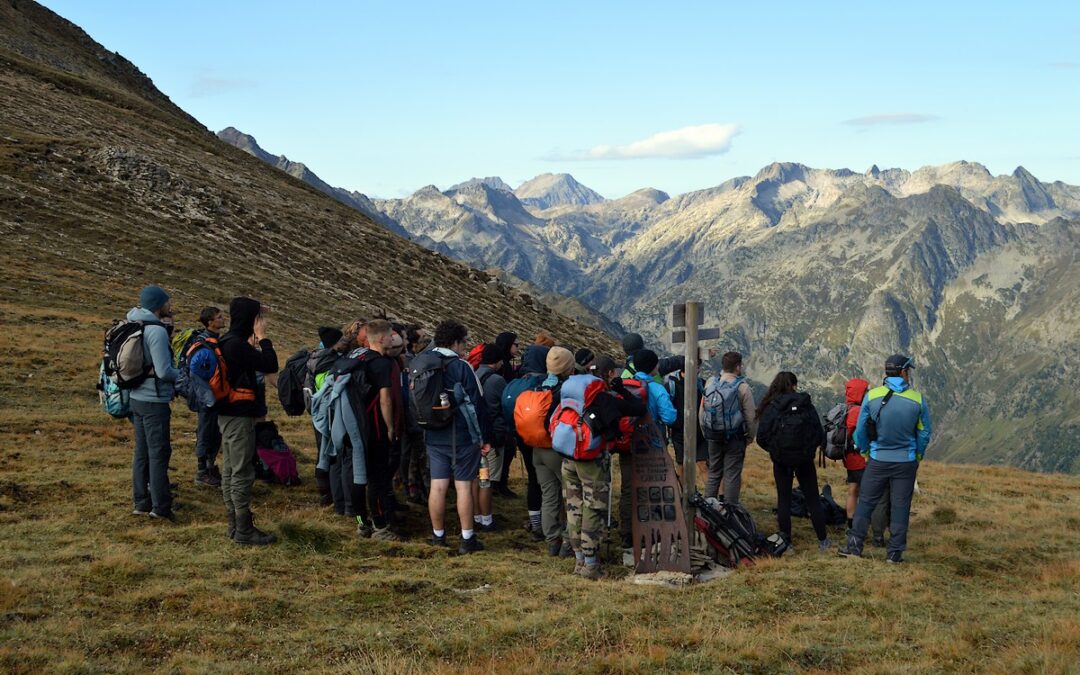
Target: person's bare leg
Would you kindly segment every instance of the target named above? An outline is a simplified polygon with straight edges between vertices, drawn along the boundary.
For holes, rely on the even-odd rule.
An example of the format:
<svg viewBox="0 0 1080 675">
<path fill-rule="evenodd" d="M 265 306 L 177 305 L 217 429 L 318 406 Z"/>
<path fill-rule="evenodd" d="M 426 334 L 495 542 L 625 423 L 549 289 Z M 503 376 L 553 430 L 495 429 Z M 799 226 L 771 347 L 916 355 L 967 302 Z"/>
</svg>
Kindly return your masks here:
<svg viewBox="0 0 1080 675">
<path fill-rule="evenodd" d="M 472 481 L 459 481 L 455 480 L 456 500 L 456 506 L 462 530 L 474 530 L 472 490 Z"/>
<path fill-rule="evenodd" d="M 858 499 L 859 487 L 859 483 L 848 483 L 848 492 L 846 504 L 846 512 L 849 520 L 853 519 L 857 505 Z"/>
<path fill-rule="evenodd" d="M 445 529 L 445 513 L 446 501 L 450 480 L 448 479 L 432 479 L 428 495 L 428 503 L 429 515 L 433 531 Z"/>
</svg>

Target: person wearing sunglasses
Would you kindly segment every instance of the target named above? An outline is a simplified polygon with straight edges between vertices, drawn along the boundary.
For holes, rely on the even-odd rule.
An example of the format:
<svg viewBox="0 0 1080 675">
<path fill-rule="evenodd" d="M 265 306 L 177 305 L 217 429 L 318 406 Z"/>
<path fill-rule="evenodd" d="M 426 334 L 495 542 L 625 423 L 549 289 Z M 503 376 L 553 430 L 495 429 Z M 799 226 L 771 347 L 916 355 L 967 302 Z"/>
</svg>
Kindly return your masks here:
<svg viewBox="0 0 1080 675">
<path fill-rule="evenodd" d="M 911 373 L 915 365 L 910 357 L 896 354 L 886 358 L 883 385 L 869 390 L 862 404 L 854 436 L 855 447 L 868 459 L 862 480 L 854 521 L 845 546 L 837 552 L 843 557 L 860 557 L 873 512 L 887 485 L 890 491 L 891 515 L 886 559 L 888 563 L 902 563 L 906 546 L 911 504 L 918 468 L 923 458 L 931 436 L 931 421 L 925 396 L 911 387 Z"/>
</svg>

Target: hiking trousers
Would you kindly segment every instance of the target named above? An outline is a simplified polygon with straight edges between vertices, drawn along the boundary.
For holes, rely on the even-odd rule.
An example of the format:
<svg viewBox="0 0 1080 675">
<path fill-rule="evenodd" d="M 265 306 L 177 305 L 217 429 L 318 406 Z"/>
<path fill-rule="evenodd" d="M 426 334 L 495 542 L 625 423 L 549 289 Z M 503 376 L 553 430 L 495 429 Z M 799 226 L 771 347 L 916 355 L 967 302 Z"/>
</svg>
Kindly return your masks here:
<svg viewBox="0 0 1080 675">
<path fill-rule="evenodd" d="M 199 467 L 208 467 L 214 465 L 220 450 L 222 438 L 218 423 L 218 413 L 215 409 L 200 407 L 198 411 L 195 449 Z"/>
<path fill-rule="evenodd" d="M 590 562 L 594 562 L 606 534 L 606 524 L 607 510 L 610 498 L 610 457 L 605 456 L 595 460 L 587 461 L 564 460 L 562 467 L 562 473 L 568 536 L 574 551 L 581 554 Z"/>
<path fill-rule="evenodd" d="M 741 490 L 741 477 L 745 456 L 747 442 L 745 438 L 740 436 L 731 439 L 718 441 L 708 440 L 708 476 L 705 484 L 704 497 L 716 497 L 721 483 L 723 484 L 723 493 L 724 501 L 735 504 L 739 502 Z"/>
<path fill-rule="evenodd" d="M 385 529 L 389 524 L 395 508 L 393 497 L 393 477 L 396 464 L 392 455 L 391 445 L 386 439 L 372 440 L 366 448 L 365 457 L 368 480 L 366 485 L 351 484 L 352 503 L 357 513 L 363 517 L 365 521 L 369 519 L 375 529 Z"/>
<path fill-rule="evenodd" d="M 532 448 L 532 457 L 540 487 L 542 499 L 541 510 L 542 530 L 546 540 L 550 542 L 557 540 L 563 534 L 562 513 L 562 471 L 563 457 L 550 448 Z"/>
<path fill-rule="evenodd" d="M 871 530 L 875 537 L 883 539 L 886 530 L 889 526 L 891 515 L 890 511 L 891 491 L 889 483 L 886 483 L 880 499 L 871 516 Z"/>
<path fill-rule="evenodd" d="M 248 513 L 250 509 L 252 487 L 256 477 L 254 458 L 256 453 L 255 424 L 254 418 L 248 417 L 218 415 L 218 423 L 222 438 L 222 480 L 221 485 L 223 500 L 228 511 L 234 511 L 239 515 Z"/>
<path fill-rule="evenodd" d="M 823 507 L 820 500 L 816 473 L 815 460 L 812 455 L 808 460 L 794 467 L 773 461 L 773 472 L 777 495 L 777 517 L 779 530 L 791 542 L 791 509 L 793 478 L 797 478 L 805 499 L 806 504 L 815 532 L 819 541 L 826 539 L 827 533 Z"/>
<path fill-rule="evenodd" d="M 136 509 L 164 514 L 171 513 L 172 499 L 168 474 L 168 468 L 171 452 L 170 430 L 171 410 L 168 403 L 147 402 L 131 399 L 130 404 L 135 437 L 132 470 L 133 503 Z"/>
<path fill-rule="evenodd" d="M 891 514 L 889 527 L 890 535 L 887 547 L 887 554 L 902 554 L 906 549 L 907 532 L 909 524 L 911 503 L 919 462 L 883 462 L 870 458 L 860 486 L 860 494 L 849 542 L 849 546 L 853 544 L 855 551 L 861 553 L 873 513 L 888 486 L 890 492 L 890 504 Z"/>
</svg>

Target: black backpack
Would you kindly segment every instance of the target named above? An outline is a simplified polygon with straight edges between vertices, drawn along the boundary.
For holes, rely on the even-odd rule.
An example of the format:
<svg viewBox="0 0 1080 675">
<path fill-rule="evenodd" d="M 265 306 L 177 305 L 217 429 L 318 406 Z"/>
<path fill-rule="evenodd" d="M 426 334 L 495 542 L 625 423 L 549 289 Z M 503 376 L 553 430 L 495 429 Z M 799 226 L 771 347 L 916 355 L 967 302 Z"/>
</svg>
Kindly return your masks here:
<svg viewBox="0 0 1080 675">
<path fill-rule="evenodd" d="M 814 457 L 816 446 L 812 441 L 816 436 L 815 424 L 817 415 L 811 415 L 812 407 L 808 398 L 786 400 L 782 403 L 777 401 L 778 413 L 772 424 L 769 454 L 775 462 L 790 466 L 797 466 Z"/>
<path fill-rule="evenodd" d="M 307 362 L 310 351 L 306 348 L 298 351 L 287 360 L 278 375 L 277 384 L 279 401 L 288 416 L 297 416 L 303 414 L 307 409 L 304 393 L 304 387 L 307 371 Z"/>
<path fill-rule="evenodd" d="M 458 357 L 450 357 L 431 350 L 422 353 L 413 358 L 409 374 L 410 402 L 417 424 L 424 430 L 439 430 L 447 428 L 453 423 L 457 403 L 453 394 L 446 386 L 446 367 Z"/>
</svg>

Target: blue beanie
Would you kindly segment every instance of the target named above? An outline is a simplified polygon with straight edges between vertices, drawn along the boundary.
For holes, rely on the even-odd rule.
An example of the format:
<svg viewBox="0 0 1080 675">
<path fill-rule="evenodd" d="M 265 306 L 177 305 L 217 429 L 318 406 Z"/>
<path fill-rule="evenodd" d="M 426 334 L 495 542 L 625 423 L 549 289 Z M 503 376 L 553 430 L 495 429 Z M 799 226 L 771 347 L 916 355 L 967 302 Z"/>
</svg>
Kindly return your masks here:
<svg viewBox="0 0 1080 675">
<path fill-rule="evenodd" d="M 148 311 L 155 312 L 165 305 L 169 300 L 170 296 L 161 288 L 157 286 L 152 285 L 144 287 L 139 295 L 139 305 Z"/>
</svg>

